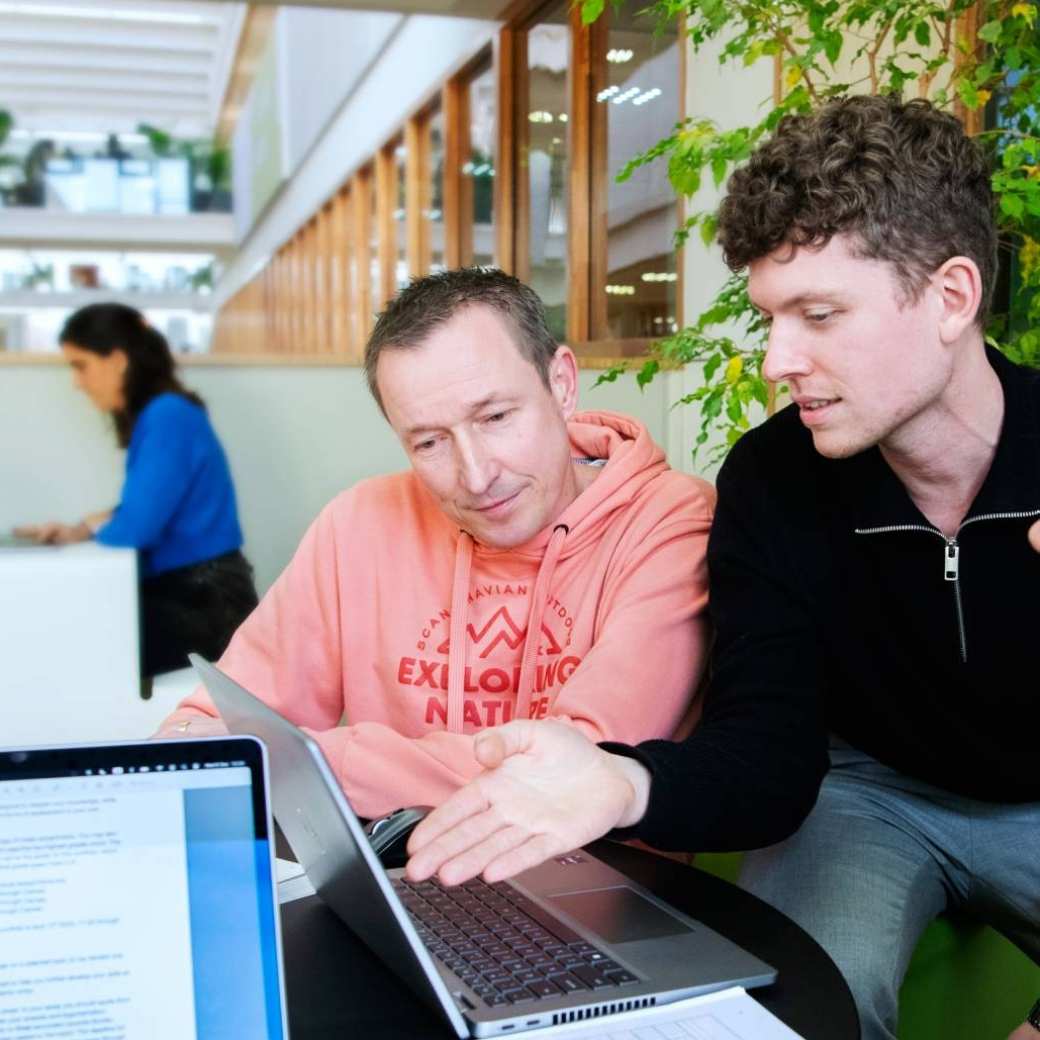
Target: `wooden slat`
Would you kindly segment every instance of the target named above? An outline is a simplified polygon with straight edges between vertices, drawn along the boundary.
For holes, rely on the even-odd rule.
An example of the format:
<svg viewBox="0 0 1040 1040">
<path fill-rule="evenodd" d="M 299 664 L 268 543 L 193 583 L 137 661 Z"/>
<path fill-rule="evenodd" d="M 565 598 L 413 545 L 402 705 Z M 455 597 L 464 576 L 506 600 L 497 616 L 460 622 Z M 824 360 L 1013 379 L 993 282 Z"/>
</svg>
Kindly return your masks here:
<svg viewBox="0 0 1040 1040">
<path fill-rule="evenodd" d="M 466 184 L 472 180 L 462 174 L 462 167 L 467 160 L 471 150 L 467 108 L 469 83 L 461 77 L 454 77 L 445 84 L 441 97 L 444 131 L 444 154 L 442 196 L 443 202 L 444 264 L 449 270 L 472 263 L 472 203 L 465 209 Z M 468 253 L 465 244 L 468 239 L 470 243 Z"/>
<path fill-rule="evenodd" d="M 352 305 L 350 233 L 350 188 L 346 186 L 339 190 L 330 205 L 329 274 L 330 338 L 330 351 L 337 355 L 348 355 L 351 349 L 351 332 L 350 309 Z"/>
<path fill-rule="evenodd" d="M 529 192 L 525 177 L 520 179 L 518 154 L 522 150 L 526 157 L 526 116 L 518 121 L 519 97 L 526 96 L 526 33 L 510 28 L 499 31 L 495 44 L 495 61 L 497 92 L 497 146 L 495 158 L 494 210 L 495 214 L 495 262 L 504 271 L 523 277 L 519 272 L 517 257 L 520 252 L 518 228 L 523 227 L 524 256 L 528 239 L 526 218 L 529 206 Z M 518 138 L 522 132 L 525 139 L 521 142 Z M 523 210 L 521 214 L 521 196 L 523 196 Z"/>
<path fill-rule="evenodd" d="M 571 61 L 568 75 L 570 107 L 567 132 L 568 152 L 567 276 L 567 309 L 566 326 L 568 342 L 582 342 L 590 339 L 589 318 L 590 256 L 591 244 L 589 200 L 592 181 L 589 149 L 590 105 L 590 88 L 592 73 L 591 34 L 589 27 L 581 25 L 581 8 L 575 5 L 570 12 Z"/>
<path fill-rule="evenodd" d="M 611 172 L 608 168 L 609 144 L 608 129 L 609 105 L 596 103 L 595 99 L 607 85 L 608 75 L 607 53 L 609 33 L 609 19 L 602 17 L 589 27 L 589 76 L 583 101 L 587 123 L 587 134 L 581 132 L 577 119 L 570 120 L 574 129 L 573 146 L 588 155 L 588 205 L 585 215 L 588 222 L 588 335 L 593 340 L 605 340 L 609 335 L 606 287 L 609 267 L 608 219 L 609 215 L 609 183 Z M 572 213 L 579 213 L 580 195 L 572 193 Z"/>
<path fill-rule="evenodd" d="M 284 246 L 278 250 L 273 261 L 275 270 L 274 281 L 274 303 L 275 347 L 276 351 L 283 354 L 289 352 L 291 337 L 291 288 L 289 282 L 289 264 L 286 250 Z"/>
<path fill-rule="evenodd" d="M 375 159 L 377 253 L 379 264 L 379 285 L 373 286 L 375 307 L 380 310 L 393 295 L 395 287 L 395 266 L 397 247 L 393 213 L 396 201 L 396 166 L 393 153 L 396 141 L 381 148 Z"/>
<path fill-rule="evenodd" d="M 429 118 L 426 114 L 411 117 L 406 123 L 404 139 L 406 154 L 405 173 L 406 229 L 406 259 L 409 275 L 415 277 L 425 275 L 429 269 L 430 235 L 428 214 L 429 206 Z"/>
<path fill-rule="evenodd" d="M 303 335 L 301 348 L 304 353 L 316 353 L 316 294 L 315 245 L 316 231 L 315 222 L 313 218 L 303 227 L 300 238 L 300 252 L 302 283 L 302 323 Z"/>
<path fill-rule="evenodd" d="M 332 216 L 332 201 L 323 206 L 317 217 L 316 315 L 317 320 L 316 346 L 319 353 L 333 352 L 331 304 L 331 276 L 332 258 L 331 254 Z"/>
<path fill-rule="evenodd" d="M 371 274 L 371 245 L 372 225 L 373 169 L 370 165 L 358 173 L 354 178 L 351 186 L 353 229 L 354 263 L 354 304 L 353 308 L 354 332 L 352 339 L 352 349 L 354 356 L 360 360 L 364 346 L 373 324 L 374 296 Z"/>
<path fill-rule="evenodd" d="M 513 112 L 511 123 L 513 130 L 513 142 L 512 147 L 514 188 L 513 193 L 512 272 L 522 281 L 530 281 L 530 183 L 528 161 L 530 124 L 528 120 L 529 95 L 528 36 L 526 32 L 516 34 L 514 42 L 514 76 L 511 97 Z"/>
</svg>

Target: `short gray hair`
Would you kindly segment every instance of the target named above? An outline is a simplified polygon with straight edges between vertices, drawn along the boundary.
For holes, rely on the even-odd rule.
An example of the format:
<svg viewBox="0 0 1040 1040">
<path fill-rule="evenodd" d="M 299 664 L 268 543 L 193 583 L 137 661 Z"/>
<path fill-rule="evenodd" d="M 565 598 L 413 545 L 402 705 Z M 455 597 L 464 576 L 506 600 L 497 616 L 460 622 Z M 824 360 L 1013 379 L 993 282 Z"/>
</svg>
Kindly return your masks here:
<svg viewBox="0 0 1040 1040">
<path fill-rule="evenodd" d="M 535 292 L 516 278 L 494 267 L 469 267 L 439 272 L 413 280 L 391 300 L 379 317 L 365 347 L 364 364 L 366 379 L 372 395 L 385 415 L 376 375 L 379 356 L 384 349 L 413 349 L 421 346 L 435 330 L 448 322 L 462 309 L 472 306 L 485 306 L 501 315 L 509 327 L 518 350 L 536 369 L 545 386 L 549 388 L 549 367 L 559 346 L 548 327 L 543 304 Z"/>
</svg>

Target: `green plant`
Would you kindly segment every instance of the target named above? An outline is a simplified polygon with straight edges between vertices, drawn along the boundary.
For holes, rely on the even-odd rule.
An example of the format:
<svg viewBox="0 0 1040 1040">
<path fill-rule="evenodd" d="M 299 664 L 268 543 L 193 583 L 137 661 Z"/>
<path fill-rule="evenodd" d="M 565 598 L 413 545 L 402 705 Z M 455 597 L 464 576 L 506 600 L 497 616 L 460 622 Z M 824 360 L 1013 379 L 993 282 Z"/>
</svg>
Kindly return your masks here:
<svg viewBox="0 0 1040 1040">
<path fill-rule="evenodd" d="M 669 136 L 629 162 L 617 176 L 622 182 L 647 163 L 667 158 L 669 177 L 677 192 L 689 199 L 708 177 L 720 188 L 734 165 L 743 161 L 785 114 L 806 112 L 832 97 L 853 93 L 891 93 L 924 97 L 959 114 L 987 112 L 992 127 L 978 134 L 994 159 L 993 183 L 1002 248 L 1012 256 L 1013 293 L 1009 313 L 994 318 L 986 337 L 1015 360 L 1040 366 L 1040 41 L 1036 2 L 1025 0 L 656 0 L 647 10 L 669 24 L 681 17 L 695 53 L 711 41 L 719 41 L 721 63 L 748 66 L 761 59 L 780 62 L 784 92 L 758 123 L 725 131 L 703 116 L 687 118 Z M 710 450 L 709 461 L 718 461 L 751 424 L 756 405 L 765 405 L 771 393 L 761 373 L 766 333 L 747 297 L 744 277 L 730 277 L 712 303 L 692 325 L 659 342 L 635 376 L 643 387 L 665 366 L 702 363 L 705 383 L 678 403 L 700 405 L 701 425 L 693 450 L 695 458 L 713 432 L 722 433 L 724 444 Z M 675 236 L 680 248 L 694 232 L 708 245 L 716 234 L 714 211 L 691 212 Z M 586 24 L 602 15 L 606 0 L 576 0 Z M 614 381 L 627 367 L 621 365 L 602 374 L 601 380 Z M 968 30 L 969 18 L 979 27 L 974 34 Z"/>
</svg>

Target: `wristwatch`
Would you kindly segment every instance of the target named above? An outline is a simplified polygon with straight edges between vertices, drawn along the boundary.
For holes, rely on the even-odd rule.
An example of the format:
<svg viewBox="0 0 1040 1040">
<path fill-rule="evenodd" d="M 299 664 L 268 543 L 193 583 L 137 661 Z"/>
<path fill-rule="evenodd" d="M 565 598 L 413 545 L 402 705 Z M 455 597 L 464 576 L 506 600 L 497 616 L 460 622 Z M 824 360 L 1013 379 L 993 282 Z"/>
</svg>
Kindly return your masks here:
<svg viewBox="0 0 1040 1040">
<path fill-rule="evenodd" d="M 1039 1032 L 1040 1032 L 1040 999 L 1038 999 L 1030 1011 L 1027 1017 L 1027 1023 Z"/>
</svg>

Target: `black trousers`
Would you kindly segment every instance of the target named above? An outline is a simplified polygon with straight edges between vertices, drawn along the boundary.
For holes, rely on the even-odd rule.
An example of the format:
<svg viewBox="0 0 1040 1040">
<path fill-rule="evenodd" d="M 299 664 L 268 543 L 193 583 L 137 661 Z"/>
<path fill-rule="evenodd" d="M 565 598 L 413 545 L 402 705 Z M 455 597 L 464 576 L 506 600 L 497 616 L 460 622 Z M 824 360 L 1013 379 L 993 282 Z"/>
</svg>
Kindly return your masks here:
<svg viewBox="0 0 1040 1040">
<path fill-rule="evenodd" d="M 166 572 L 142 581 L 140 588 L 141 634 L 141 673 L 145 678 L 188 666 L 187 653 L 195 652 L 212 661 L 222 654 L 235 630 L 256 606 L 258 599 L 253 580 L 253 569 L 241 552 L 235 551 L 216 558 Z"/>
</svg>

